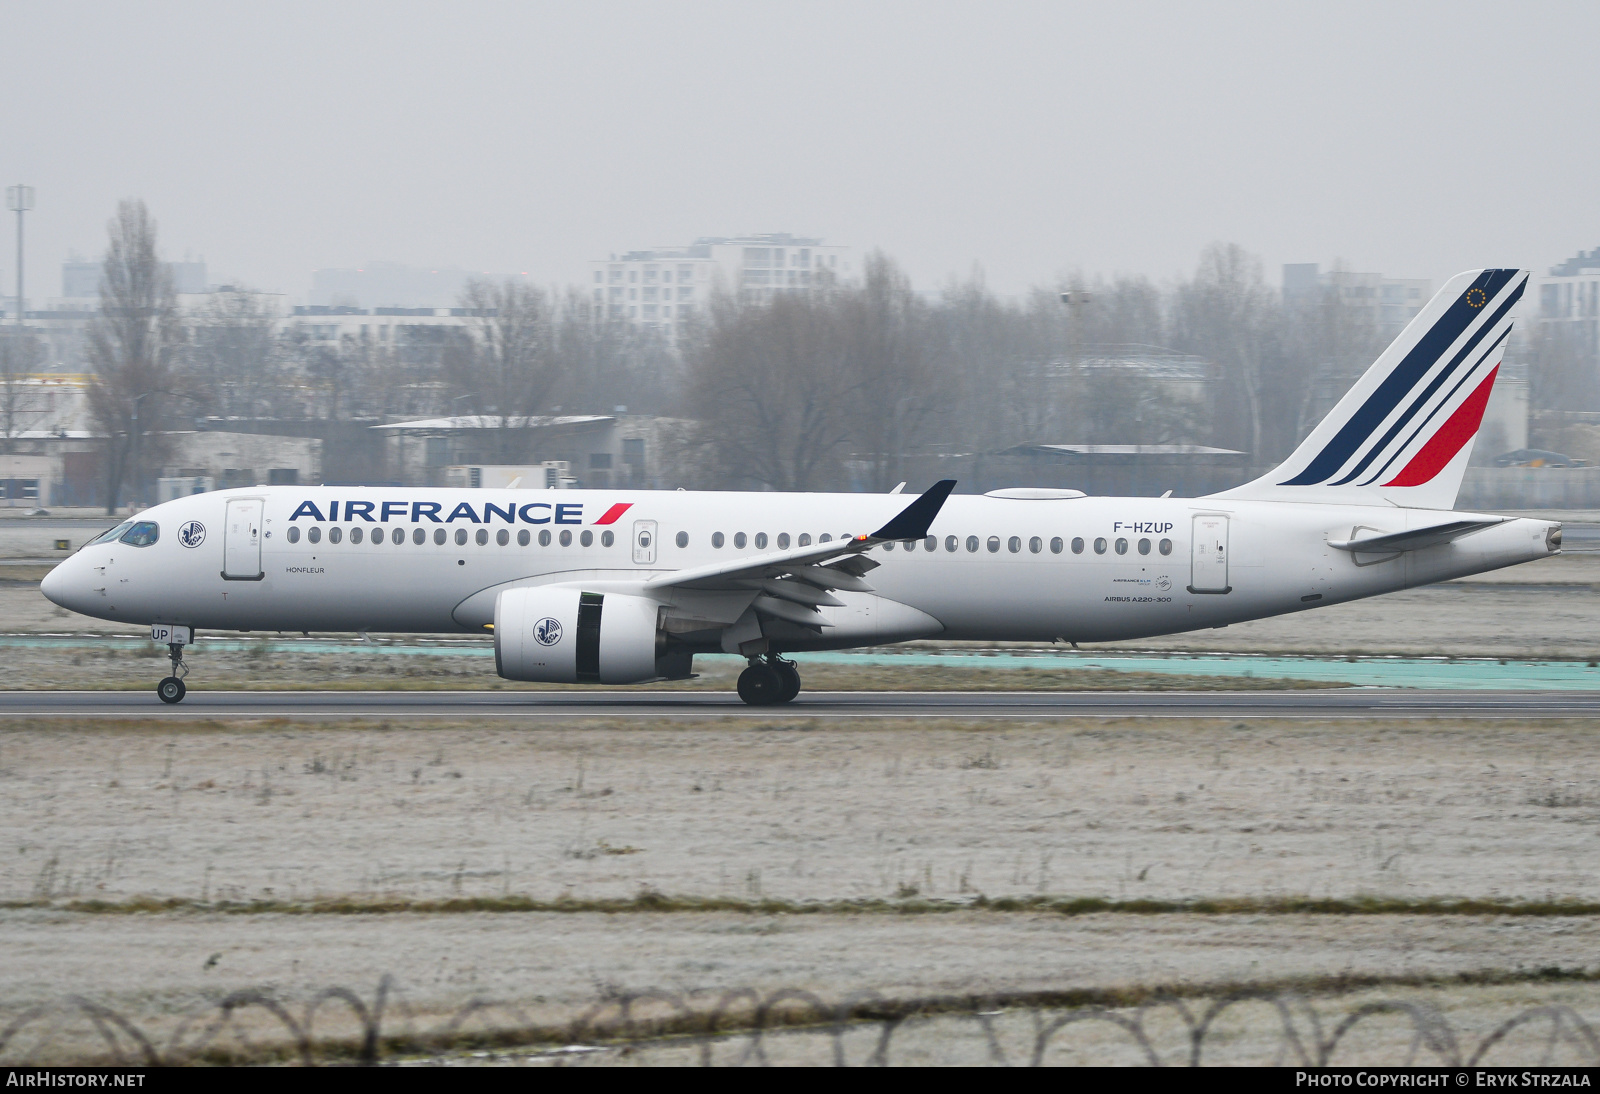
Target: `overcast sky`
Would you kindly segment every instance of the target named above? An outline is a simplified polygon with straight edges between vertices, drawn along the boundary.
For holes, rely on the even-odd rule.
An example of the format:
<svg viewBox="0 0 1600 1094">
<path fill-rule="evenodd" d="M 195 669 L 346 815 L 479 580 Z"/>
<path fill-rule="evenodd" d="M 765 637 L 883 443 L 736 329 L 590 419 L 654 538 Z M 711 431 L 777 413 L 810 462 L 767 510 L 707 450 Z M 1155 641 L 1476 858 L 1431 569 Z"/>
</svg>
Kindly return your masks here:
<svg viewBox="0 0 1600 1094">
<path fill-rule="evenodd" d="M 28 221 L 29 300 L 60 293 L 59 265 L 70 249 L 97 258 L 117 199 L 143 197 L 158 218 L 167 256 L 204 255 L 213 281 L 234 279 L 303 300 L 314 269 L 380 260 L 577 280 L 593 257 L 707 235 L 785 231 L 894 254 L 923 288 L 981 267 L 996 290 L 1013 293 L 1069 269 L 1169 278 L 1189 272 L 1207 241 L 1235 241 L 1261 256 L 1273 285 L 1281 262 L 1345 260 L 1352 268 L 1441 280 L 1481 264 L 1543 267 L 1600 244 L 1600 4 L 1259 4 L 759 2 L 549 3 L 9 3 L 0 14 L 0 182 L 34 184 L 39 205 Z M 14 225 L 0 222 L 0 286 L 14 292 Z"/>
</svg>

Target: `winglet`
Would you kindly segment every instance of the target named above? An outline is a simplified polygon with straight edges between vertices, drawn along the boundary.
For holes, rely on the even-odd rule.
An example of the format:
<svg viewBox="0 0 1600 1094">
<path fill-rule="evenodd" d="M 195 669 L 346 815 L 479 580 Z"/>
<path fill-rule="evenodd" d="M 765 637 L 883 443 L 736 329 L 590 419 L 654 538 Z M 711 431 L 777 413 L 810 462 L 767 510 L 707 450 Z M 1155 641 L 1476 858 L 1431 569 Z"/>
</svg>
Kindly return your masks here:
<svg viewBox="0 0 1600 1094">
<path fill-rule="evenodd" d="M 956 480 L 941 480 L 914 501 L 869 538 L 876 540 L 910 540 L 923 538 L 956 484 Z"/>
</svg>

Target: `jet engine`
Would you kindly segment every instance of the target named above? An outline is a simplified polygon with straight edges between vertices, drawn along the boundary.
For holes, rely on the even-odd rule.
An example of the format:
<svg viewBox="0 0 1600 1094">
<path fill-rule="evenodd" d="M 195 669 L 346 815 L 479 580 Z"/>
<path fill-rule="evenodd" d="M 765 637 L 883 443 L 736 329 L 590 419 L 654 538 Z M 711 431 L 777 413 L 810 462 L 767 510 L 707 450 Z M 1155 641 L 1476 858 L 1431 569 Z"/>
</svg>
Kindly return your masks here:
<svg viewBox="0 0 1600 1094">
<path fill-rule="evenodd" d="M 647 598 L 625 594 L 584 592 L 570 587 L 513 588 L 500 592 L 496 600 L 494 634 L 497 673 L 507 679 L 539 682 L 625 684 L 666 677 L 679 678 L 689 675 L 687 652 L 668 651 L 659 619 L 661 604 Z"/>
</svg>

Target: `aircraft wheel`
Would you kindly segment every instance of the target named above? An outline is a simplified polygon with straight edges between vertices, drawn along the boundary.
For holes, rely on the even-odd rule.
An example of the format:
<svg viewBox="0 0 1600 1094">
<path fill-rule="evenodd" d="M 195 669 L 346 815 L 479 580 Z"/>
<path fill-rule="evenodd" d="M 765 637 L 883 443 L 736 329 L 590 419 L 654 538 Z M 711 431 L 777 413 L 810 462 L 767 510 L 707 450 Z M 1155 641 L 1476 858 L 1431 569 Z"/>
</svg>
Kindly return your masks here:
<svg viewBox="0 0 1600 1094">
<path fill-rule="evenodd" d="M 776 700 L 779 703 L 789 703 L 797 697 L 801 689 L 801 680 L 795 663 L 789 661 L 779 660 L 771 666 L 778 675 L 781 683 L 781 689 Z"/>
<path fill-rule="evenodd" d="M 745 669 L 738 678 L 737 690 L 741 700 L 750 705 L 770 705 L 781 701 L 780 697 L 783 691 L 783 685 L 779 673 L 769 666 L 762 664 L 755 664 Z"/>
<path fill-rule="evenodd" d="M 156 689 L 161 700 L 168 704 L 175 704 L 183 700 L 186 694 L 186 686 L 180 678 L 174 676 L 170 676 L 161 680 Z"/>
</svg>

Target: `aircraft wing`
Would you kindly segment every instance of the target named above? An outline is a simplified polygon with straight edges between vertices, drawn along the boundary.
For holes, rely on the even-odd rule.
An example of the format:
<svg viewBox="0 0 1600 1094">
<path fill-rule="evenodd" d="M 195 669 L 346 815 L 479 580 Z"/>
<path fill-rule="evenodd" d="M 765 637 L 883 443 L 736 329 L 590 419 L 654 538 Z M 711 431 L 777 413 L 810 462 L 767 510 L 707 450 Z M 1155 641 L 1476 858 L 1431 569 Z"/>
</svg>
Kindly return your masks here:
<svg viewBox="0 0 1600 1094">
<path fill-rule="evenodd" d="M 1402 532 L 1360 536 L 1353 533 L 1351 538 L 1328 541 L 1328 546 L 1339 550 L 1367 553 L 1416 550 L 1441 544 L 1502 523 L 1513 518 L 1501 517 L 1485 517 L 1450 521 Z"/>
<path fill-rule="evenodd" d="M 941 480 L 875 532 L 791 550 L 739 557 L 723 562 L 675 571 L 649 579 L 643 586 L 646 591 L 671 589 L 757 593 L 752 607 L 770 615 L 807 626 L 820 626 L 818 606 L 839 606 L 843 603 L 829 594 L 835 590 L 871 592 L 872 588 L 861 576 L 880 564 L 863 556 L 863 552 L 885 541 L 922 539 L 955 485 L 955 480 Z"/>
</svg>

